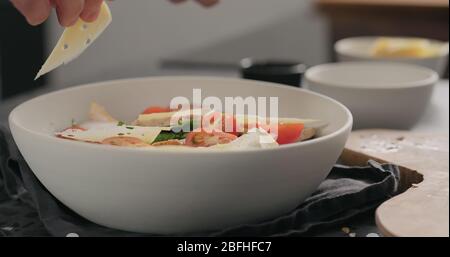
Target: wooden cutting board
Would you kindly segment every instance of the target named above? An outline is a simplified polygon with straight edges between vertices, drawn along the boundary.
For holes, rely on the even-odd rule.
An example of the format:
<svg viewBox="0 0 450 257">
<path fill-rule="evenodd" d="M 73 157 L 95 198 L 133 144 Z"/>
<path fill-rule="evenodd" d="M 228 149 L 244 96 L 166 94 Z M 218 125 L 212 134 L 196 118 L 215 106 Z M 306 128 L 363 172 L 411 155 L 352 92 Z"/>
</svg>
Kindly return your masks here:
<svg viewBox="0 0 450 257">
<path fill-rule="evenodd" d="M 352 132 L 341 158 L 343 163 L 349 165 L 365 165 L 370 158 L 383 163 L 393 163 L 399 165 L 401 173 L 400 188 L 403 193 L 383 203 L 376 211 L 376 222 L 382 234 L 386 236 L 400 236 L 404 237 L 417 236 L 449 236 L 449 139 L 448 134 L 419 134 L 405 131 L 383 130 L 363 130 Z"/>
</svg>

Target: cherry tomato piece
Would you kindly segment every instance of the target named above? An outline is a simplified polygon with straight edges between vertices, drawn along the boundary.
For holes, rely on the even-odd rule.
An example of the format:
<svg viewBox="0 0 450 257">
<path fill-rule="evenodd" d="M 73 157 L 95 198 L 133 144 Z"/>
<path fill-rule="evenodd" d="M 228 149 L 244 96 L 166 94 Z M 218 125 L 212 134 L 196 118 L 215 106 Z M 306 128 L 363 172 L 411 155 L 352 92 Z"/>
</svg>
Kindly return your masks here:
<svg viewBox="0 0 450 257">
<path fill-rule="evenodd" d="M 170 108 L 166 107 L 155 106 L 151 106 L 144 110 L 145 111 L 141 114 L 147 114 L 160 113 L 171 112 L 172 110 Z"/>
<path fill-rule="evenodd" d="M 300 139 L 304 126 L 303 124 L 279 124 L 278 127 L 278 135 L 277 142 L 281 145 L 288 144 L 296 142 Z"/>
</svg>

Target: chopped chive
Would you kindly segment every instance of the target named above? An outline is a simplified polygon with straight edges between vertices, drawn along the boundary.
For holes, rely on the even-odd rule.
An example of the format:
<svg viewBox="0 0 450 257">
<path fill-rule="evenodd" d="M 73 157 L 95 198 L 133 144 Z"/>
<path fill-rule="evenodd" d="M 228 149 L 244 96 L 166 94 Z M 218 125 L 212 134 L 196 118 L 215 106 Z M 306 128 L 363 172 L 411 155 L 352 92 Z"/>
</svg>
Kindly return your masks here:
<svg viewBox="0 0 450 257">
<path fill-rule="evenodd" d="M 133 127 L 126 127 L 126 128 L 131 130 L 135 128 Z"/>
<path fill-rule="evenodd" d="M 119 136 L 124 136 L 126 134 L 122 133 L 118 133 Z"/>
<path fill-rule="evenodd" d="M 118 126 L 122 126 L 126 124 L 122 121 L 119 121 L 117 125 Z"/>
</svg>

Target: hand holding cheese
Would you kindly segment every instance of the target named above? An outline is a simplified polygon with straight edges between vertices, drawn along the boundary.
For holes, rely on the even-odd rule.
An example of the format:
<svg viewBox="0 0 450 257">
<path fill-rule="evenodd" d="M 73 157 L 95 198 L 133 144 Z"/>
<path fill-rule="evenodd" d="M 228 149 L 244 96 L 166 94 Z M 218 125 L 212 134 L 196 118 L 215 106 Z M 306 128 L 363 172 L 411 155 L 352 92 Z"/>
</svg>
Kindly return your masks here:
<svg viewBox="0 0 450 257">
<path fill-rule="evenodd" d="M 92 42 L 97 39 L 100 34 L 108 27 L 112 20 L 111 12 L 107 4 L 102 1 L 99 15 L 95 22 L 87 23 L 80 19 L 72 26 L 68 28 L 66 28 L 53 51 L 38 73 L 36 79 L 45 74 L 57 68 L 62 65 L 67 63 L 78 57 L 81 53 L 85 51 Z"/>
<path fill-rule="evenodd" d="M 100 12 L 103 0 L 11 0 L 12 4 L 24 15 L 29 24 L 36 26 L 47 20 L 53 8 L 55 8 L 58 15 L 58 19 L 61 25 L 67 27 L 74 25 L 80 17 L 84 22 L 94 22 L 97 18 Z M 200 4 L 207 7 L 217 4 L 220 0 L 195 0 Z M 181 3 L 187 0 L 169 0 L 174 3 Z"/>
</svg>

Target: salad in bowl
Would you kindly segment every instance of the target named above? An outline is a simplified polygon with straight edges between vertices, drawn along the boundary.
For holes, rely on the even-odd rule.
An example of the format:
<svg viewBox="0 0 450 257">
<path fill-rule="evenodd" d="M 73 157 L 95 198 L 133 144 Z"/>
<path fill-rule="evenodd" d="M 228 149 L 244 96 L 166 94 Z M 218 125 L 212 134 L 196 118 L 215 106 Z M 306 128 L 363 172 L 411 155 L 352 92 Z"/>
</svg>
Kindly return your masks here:
<svg viewBox="0 0 450 257">
<path fill-rule="evenodd" d="M 314 138 L 319 130 L 327 125 L 319 120 L 302 119 L 294 118 L 261 117 L 254 115 L 234 114 L 224 113 L 202 108 L 191 108 L 184 110 L 158 106 L 150 106 L 137 116 L 135 120 L 127 122 L 116 119 L 105 108 L 96 102 L 92 102 L 89 109 L 89 120 L 79 123 L 73 120 L 71 126 L 55 134 L 59 138 L 90 143 L 126 147 L 144 148 L 157 147 L 184 147 L 184 149 L 199 149 L 203 148 L 230 150 L 265 148 L 272 148 L 303 141 Z"/>
<path fill-rule="evenodd" d="M 309 91 L 270 83 L 228 78 L 188 77 L 154 77 L 102 82 L 69 88 L 34 98 L 15 108 L 8 117 L 11 131 L 21 153 L 34 174 L 50 193 L 64 205 L 88 220 L 107 227 L 128 231 L 168 235 L 206 231 L 215 231 L 242 224 L 252 224 L 283 215 L 295 208 L 314 192 L 332 168 L 342 151 L 352 128 L 353 117 L 346 107 L 331 98 Z M 208 97 L 220 99 L 223 104 L 229 97 L 246 99 L 279 98 L 278 117 L 275 112 L 269 114 L 246 112 L 232 112 L 224 108 L 205 108 Z M 178 95 L 189 100 L 188 108 L 179 108 L 171 102 Z M 202 89 L 201 106 L 195 100 L 193 89 Z"/>
</svg>

